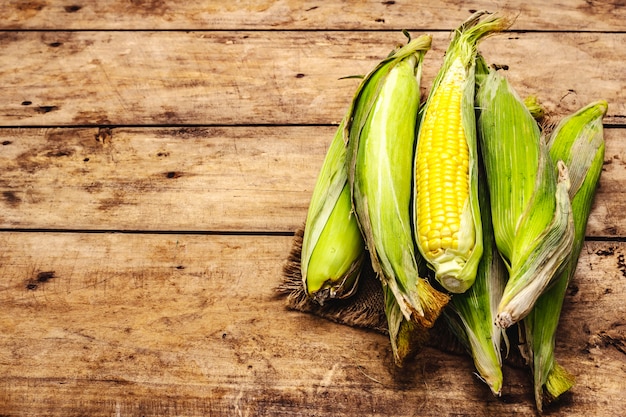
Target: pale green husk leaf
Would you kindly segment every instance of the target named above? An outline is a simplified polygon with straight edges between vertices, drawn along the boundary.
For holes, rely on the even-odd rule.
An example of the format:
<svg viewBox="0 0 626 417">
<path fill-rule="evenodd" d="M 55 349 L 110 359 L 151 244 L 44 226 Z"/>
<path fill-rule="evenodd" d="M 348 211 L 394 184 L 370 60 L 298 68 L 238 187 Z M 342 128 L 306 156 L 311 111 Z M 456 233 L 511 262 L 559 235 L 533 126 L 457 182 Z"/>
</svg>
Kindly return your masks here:
<svg viewBox="0 0 626 417">
<path fill-rule="evenodd" d="M 565 268 L 558 276 L 553 286 L 538 299 L 533 309 L 523 321 L 523 327 L 527 343 L 523 350 L 524 355 L 531 366 L 534 377 L 534 389 L 537 408 L 541 411 L 544 398 L 552 401 L 571 388 L 575 382 L 573 376 L 557 363 L 554 357 L 556 334 L 563 302 L 568 284 L 575 273 L 579 255 L 584 242 L 586 226 L 603 165 L 605 146 L 603 132 L 602 119 L 608 108 L 607 102 L 602 100 L 590 104 L 562 120 L 553 131 L 549 138 L 550 155 L 553 161 L 563 161 L 569 168 L 571 185 L 569 194 L 571 201 L 575 231 L 574 243 Z"/>
<path fill-rule="evenodd" d="M 346 145 L 343 139 L 344 122 L 342 121 L 329 147 L 312 195 L 305 226 L 301 259 L 301 267 L 303 283 L 308 294 L 322 304 L 328 299 L 349 297 L 356 290 L 365 254 L 365 245 L 356 218 L 352 212 L 351 199 L 346 163 Z"/>
<path fill-rule="evenodd" d="M 398 349 L 401 341 L 394 339 L 402 337 L 402 321 L 408 321 L 421 330 L 431 327 L 449 298 L 428 285 L 424 286 L 420 278 L 412 234 L 410 210 L 412 179 L 411 169 L 415 143 L 415 129 L 420 97 L 421 66 L 424 54 L 430 47 L 431 38 L 426 34 L 411 41 L 379 64 L 362 82 L 352 104 L 345 131 L 348 142 L 348 172 L 354 206 L 371 258 L 373 268 L 383 283 L 386 296 L 386 311 L 394 354 L 399 360 Z"/>
<path fill-rule="evenodd" d="M 492 227 L 488 191 L 482 174 L 483 181 L 479 181 L 479 194 L 482 211 L 482 224 L 484 252 L 477 271 L 477 275 L 474 283 L 465 293 L 452 295 L 449 312 L 445 314 L 456 335 L 464 342 L 473 359 L 478 375 L 490 388 L 494 395 L 500 396 L 503 382 L 501 349 L 503 341 L 508 342 L 502 329 L 495 324 L 498 304 L 503 292 L 507 277 L 507 270 L 497 250 Z"/>
<path fill-rule="evenodd" d="M 497 247 L 507 263 L 509 277 L 498 310 L 497 323 L 504 328 L 508 327 L 522 319 L 529 313 L 538 298 L 549 286 L 564 264 L 572 247 L 574 234 L 571 206 L 568 195 L 569 179 L 567 167 L 562 163 L 554 164 L 549 156 L 547 147 L 541 136 L 538 125 L 522 101 L 503 76 L 491 68 L 489 74 L 480 81 L 477 96 L 477 104 L 479 108 L 478 127 L 490 194 L 494 231 Z"/>
</svg>

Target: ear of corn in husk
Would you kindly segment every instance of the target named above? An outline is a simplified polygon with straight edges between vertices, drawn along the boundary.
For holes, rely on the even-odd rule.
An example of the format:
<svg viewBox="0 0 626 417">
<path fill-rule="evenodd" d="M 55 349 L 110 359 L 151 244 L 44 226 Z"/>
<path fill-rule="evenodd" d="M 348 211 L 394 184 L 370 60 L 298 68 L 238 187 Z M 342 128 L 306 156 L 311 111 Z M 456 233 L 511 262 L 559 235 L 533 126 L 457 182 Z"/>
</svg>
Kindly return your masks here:
<svg viewBox="0 0 626 417">
<path fill-rule="evenodd" d="M 510 23 L 505 19 L 485 12 L 476 12 L 456 30 L 448 48 L 441 68 L 434 82 L 427 101 L 421 111 L 414 167 L 415 172 L 414 223 L 415 240 L 422 255 L 434 270 L 436 279 L 450 292 L 461 293 L 467 290 L 473 283 L 482 252 L 480 212 L 477 193 L 477 152 L 474 104 L 475 86 L 474 75 L 477 42 L 489 34 L 506 29 Z"/>
<path fill-rule="evenodd" d="M 397 362 L 403 361 L 398 347 L 406 341 L 406 332 L 424 331 L 432 326 L 448 300 L 447 296 L 437 291 L 424 279 L 420 278 L 411 227 L 410 205 L 412 189 L 412 164 L 415 142 L 415 129 L 420 97 L 420 81 L 423 56 L 430 47 L 431 36 L 423 35 L 413 40 L 380 63 L 362 82 L 352 104 L 346 130 L 349 140 L 349 179 L 352 189 L 353 204 L 369 251 L 373 267 L 383 284 L 386 300 L 386 311 L 392 348 Z"/>
<path fill-rule="evenodd" d="M 302 245 L 301 265 L 302 277 L 307 294 L 321 304 L 330 299 L 339 299 L 349 297 L 356 289 L 366 251 L 358 223 L 352 209 L 351 197 L 346 164 L 346 145 L 343 139 L 344 122 L 342 121 L 328 150 L 314 189 L 307 217 Z"/>
<path fill-rule="evenodd" d="M 495 324 L 498 304 L 503 292 L 507 277 L 507 270 L 498 252 L 493 232 L 488 188 L 480 158 L 479 162 L 478 189 L 479 203 L 481 210 L 483 253 L 473 285 L 465 293 L 453 295 L 445 316 L 452 330 L 463 343 L 473 359 L 479 378 L 487 384 L 494 395 L 499 396 L 503 385 L 502 360 L 501 352 L 503 340 L 508 348 L 508 340 L 504 331 Z M 483 58 L 478 54 L 476 62 L 476 77 L 481 78 L 489 72 Z"/>
<path fill-rule="evenodd" d="M 560 161 L 553 163 L 536 121 L 504 77 L 491 68 L 488 74 L 478 83 L 477 102 L 480 113 L 477 124 L 490 194 L 494 231 L 497 247 L 507 263 L 509 278 L 499 305 L 496 320 L 499 326 L 506 328 L 524 318 L 530 311 L 541 294 L 546 290 L 565 263 L 572 248 L 574 233 L 571 205 L 568 195 L 569 179 L 567 167 Z"/>
<path fill-rule="evenodd" d="M 575 382 L 573 376 L 557 363 L 554 357 L 555 338 L 563 301 L 569 281 L 573 277 L 584 241 L 586 226 L 603 165 L 605 144 L 604 144 L 602 120 L 608 108 L 607 102 L 602 100 L 590 104 L 562 120 L 549 137 L 550 155 L 553 161 L 561 160 L 568 166 L 571 184 L 569 194 L 571 200 L 575 230 L 574 244 L 568 259 L 566 267 L 558 276 L 553 286 L 538 299 L 532 311 L 523 321 L 523 327 L 526 344 L 522 352 L 532 368 L 534 379 L 535 402 L 540 411 L 544 400 L 552 401 L 571 388 Z"/>
</svg>

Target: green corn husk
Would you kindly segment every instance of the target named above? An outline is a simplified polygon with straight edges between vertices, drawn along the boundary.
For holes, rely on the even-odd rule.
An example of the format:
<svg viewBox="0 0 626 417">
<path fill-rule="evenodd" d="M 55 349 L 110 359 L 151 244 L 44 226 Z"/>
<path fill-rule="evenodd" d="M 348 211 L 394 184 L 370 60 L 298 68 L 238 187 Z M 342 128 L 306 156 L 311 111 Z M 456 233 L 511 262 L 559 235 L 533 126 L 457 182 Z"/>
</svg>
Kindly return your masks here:
<svg viewBox="0 0 626 417">
<path fill-rule="evenodd" d="M 488 35 L 506 29 L 510 24 L 507 19 L 482 11 L 477 11 L 457 28 L 446 52 L 442 66 L 435 79 L 428 98 L 420 113 L 421 122 L 418 131 L 418 151 L 414 159 L 415 181 L 413 205 L 414 227 L 415 240 L 421 254 L 435 272 L 435 277 L 444 288 L 453 293 L 462 293 L 472 285 L 482 253 L 481 222 L 477 191 L 477 150 L 476 127 L 474 107 L 475 85 L 474 75 L 477 44 Z M 435 202 L 442 198 L 434 195 L 446 192 L 440 188 L 420 190 L 423 172 L 419 165 L 430 166 L 431 173 L 437 170 L 445 172 L 450 165 L 451 158 L 455 158 L 463 152 L 438 153 L 437 157 L 418 163 L 421 154 L 419 150 L 422 137 L 431 132 L 431 128 L 423 129 L 426 117 L 436 125 L 437 118 L 441 116 L 441 120 L 448 120 L 447 115 L 440 113 L 439 103 L 446 97 L 448 89 L 460 90 L 460 115 L 456 111 L 456 104 L 444 103 L 452 120 L 460 120 L 463 137 L 468 147 L 469 163 L 464 169 L 461 161 L 453 169 L 458 170 L 467 169 L 468 182 L 465 186 L 470 191 L 462 212 L 458 234 L 458 246 L 446 246 L 432 250 L 419 238 L 422 226 L 428 228 L 432 221 L 436 225 L 433 213 L 420 213 L 419 193 L 428 194 Z M 459 133 L 457 123 L 450 123 L 442 133 L 442 138 L 456 138 Z M 429 180 L 442 186 L 444 178 L 435 178 L 433 173 Z M 437 228 L 433 232 L 441 233 L 443 229 Z M 442 205 L 441 214 L 445 213 Z"/>
<path fill-rule="evenodd" d="M 574 233 L 571 205 L 568 195 L 569 177 L 566 166 L 561 161 L 557 162 L 558 175 L 536 121 L 504 77 L 491 68 L 488 74 L 478 82 L 477 103 L 479 108 L 478 127 L 481 147 L 491 199 L 494 232 L 497 246 L 507 265 L 509 278 L 499 305 L 496 320 L 499 326 L 506 328 L 524 318 L 530 311 L 541 294 L 546 290 L 565 263 L 572 248 Z"/>
<path fill-rule="evenodd" d="M 501 392 L 503 381 L 501 348 L 504 340 L 508 352 L 508 340 L 505 333 L 495 322 L 498 304 L 503 292 L 507 278 L 507 270 L 498 252 L 494 237 L 488 190 L 483 168 L 479 157 L 478 194 L 481 211 L 483 254 L 478 267 L 476 278 L 473 284 L 465 293 L 453 295 L 445 316 L 453 332 L 466 348 L 472 357 L 479 377 L 488 385 L 494 395 L 499 396 Z M 489 72 L 482 57 L 478 55 L 476 62 L 476 76 L 480 78 Z"/>
<path fill-rule="evenodd" d="M 313 192 L 307 216 L 302 244 L 301 267 L 303 283 L 308 295 L 322 305 L 328 299 L 341 299 L 349 297 L 356 289 L 366 252 L 364 243 L 357 220 L 352 211 L 351 197 L 346 164 L 346 155 L 347 149 L 343 139 L 344 122 L 342 121 L 328 150 Z"/>
<path fill-rule="evenodd" d="M 575 272 L 579 257 L 584 241 L 586 226 L 603 165 L 605 145 L 603 134 L 602 120 L 608 108 L 607 102 L 602 100 L 590 104 L 562 120 L 549 137 L 550 155 L 553 161 L 562 160 L 568 166 L 571 184 L 569 195 L 571 200 L 575 230 L 574 244 L 568 259 L 566 267 L 557 278 L 553 286 L 538 299 L 532 311 L 523 321 L 523 328 L 526 341 L 523 352 L 533 371 L 535 400 L 537 407 L 541 412 L 544 398 L 549 402 L 555 400 L 574 385 L 574 377 L 556 362 L 554 355 L 556 332 L 563 302 L 568 284 Z"/>
<path fill-rule="evenodd" d="M 508 344 L 504 331 L 495 324 L 498 304 L 504 290 L 507 276 L 506 268 L 497 250 L 494 238 L 487 186 L 484 180 L 484 175 L 479 175 L 479 187 L 478 192 L 482 209 L 483 253 L 474 283 L 465 293 L 453 295 L 445 316 L 452 330 L 467 349 L 472 356 L 478 375 L 490 388 L 494 395 L 499 396 L 503 385 L 502 362 L 501 352 L 503 339 Z"/>
<path fill-rule="evenodd" d="M 431 327 L 448 300 L 447 296 L 431 287 L 426 279 L 420 278 L 412 233 L 410 209 L 412 182 L 412 162 L 415 143 L 415 129 L 420 97 L 420 81 L 423 56 L 430 47 L 432 37 L 424 35 L 413 40 L 381 62 L 362 82 L 351 106 L 350 115 L 346 127 L 349 160 L 348 173 L 352 191 L 353 205 L 366 242 L 374 270 L 382 281 L 386 298 L 386 312 L 392 348 L 397 363 L 403 362 L 402 351 L 398 346 L 404 346 L 415 332 L 422 332 Z"/>
</svg>

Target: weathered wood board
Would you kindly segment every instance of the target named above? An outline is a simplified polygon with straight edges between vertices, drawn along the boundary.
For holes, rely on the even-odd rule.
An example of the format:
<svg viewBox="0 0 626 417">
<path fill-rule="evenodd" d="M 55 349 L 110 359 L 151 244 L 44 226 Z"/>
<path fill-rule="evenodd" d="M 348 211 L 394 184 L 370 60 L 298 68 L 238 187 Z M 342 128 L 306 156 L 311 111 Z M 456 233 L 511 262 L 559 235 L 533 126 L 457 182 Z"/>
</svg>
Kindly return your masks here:
<svg viewBox="0 0 626 417">
<path fill-rule="evenodd" d="M 78 29 L 117 30 L 121 29 L 146 30 L 189 30 L 193 29 L 246 30 L 398 30 L 415 28 L 452 30 L 474 10 L 499 11 L 516 16 L 515 27 L 520 30 L 543 30 L 555 28 L 574 31 L 607 31 L 624 30 L 626 15 L 623 2 L 619 0 L 556 0 L 552 1 L 530 0 L 523 2 L 508 0 L 477 0 L 470 2 L 461 0 L 431 1 L 357 0 L 315 3 L 289 0 L 261 0 L 233 3 L 225 3 L 219 0 L 194 0 L 182 2 L 171 0 L 101 0 L 97 2 L 46 0 L 8 0 L 8 4 L 0 10 L 0 29 Z"/>
<path fill-rule="evenodd" d="M 407 41 L 401 32 L 274 31 L 250 32 L 219 31 L 199 32 L 142 31 L 0 32 L 0 46 L 4 54 L 12 59 L 0 61 L 0 77 L 3 81 L 3 105 L 0 109 L 0 126 L 167 125 L 215 125 L 320 124 L 339 123 L 359 81 L 338 79 L 342 77 L 367 73 L 399 43 Z M 503 34 L 485 40 L 480 48 L 488 62 L 508 67 L 507 75 L 521 96 L 537 93 L 548 110 L 557 114 L 568 113 L 602 97 L 611 104 L 605 122 L 618 125 L 624 123 L 626 109 L 621 92 L 626 83 L 623 67 L 626 57 L 626 33 L 527 32 Z M 424 91 L 437 73 L 450 38 L 447 31 L 433 33 L 433 47 L 426 57 L 424 71 Z"/>
<path fill-rule="evenodd" d="M 521 95 L 537 94 L 555 119 L 601 97 L 610 103 L 605 123 L 606 151 L 603 173 L 576 276 L 568 289 L 557 340 L 557 360 L 577 377 L 577 386 L 544 414 L 554 416 L 621 416 L 626 398 L 626 211 L 623 185 L 626 178 L 626 70 L 626 8 L 623 0 L 601 1 L 364 1 L 308 2 L 293 0 L 216 1 L 126 0 L 83 1 L 9 0 L 0 9 L 0 318 L 0 416 L 439 416 L 443 415 L 500 416 L 535 414 L 530 375 L 525 368 L 506 363 L 504 395 L 496 399 L 476 377 L 470 357 L 428 347 L 402 371 L 393 366 L 387 336 L 288 310 L 276 291 L 295 231 L 302 223 L 325 151 L 359 81 L 340 77 L 366 73 L 398 43 L 406 41 L 400 30 L 433 34 L 433 49 L 427 54 L 423 85 L 424 94 L 438 69 L 452 30 L 475 9 L 510 12 L 516 16 L 512 31 L 486 40 L 480 48 L 489 61 L 507 67 L 506 74 Z"/>
<path fill-rule="evenodd" d="M 54 128 L 0 129 L 0 164 L 7 170 L 0 178 L 0 228 L 45 229 L 210 231 L 292 232 L 304 222 L 311 194 L 326 151 L 336 130 L 335 126 L 238 126 L 230 127 L 132 128 Z M 587 234 L 594 237 L 617 237 L 626 235 L 626 209 L 623 184 L 626 179 L 626 129 L 611 128 L 604 131 L 607 144 L 604 168 Z M 67 221 L 68 211 L 73 215 L 71 225 Z"/>
<path fill-rule="evenodd" d="M 386 336 L 350 328 L 284 309 L 284 300 L 275 296 L 285 254 L 289 249 L 292 237 L 226 236 L 159 234 L 59 233 L 4 233 L 0 237 L 3 279 L 0 285 L 0 328 L 0 414 L 19 415 L 16 410 L 28 410 L 29 415 L 142 415 L 322 415 L 434 416 L 439 415 L 528 415 L 534 413 L 529 376 L 525 370 L 507 366 L 503 397 L 498 401 L 474 375 L 470 359 L 426 348 L 405 371 L 394 369 Z M 623 399 L 625 310 L 624 244 L 611 242 L 586 244 L 566 300 L 557 347 L 558 360 L 576 375 L 579 384 L 558 408 L 549 408 L 550 415 L 620 415 Z"/>
</svg>

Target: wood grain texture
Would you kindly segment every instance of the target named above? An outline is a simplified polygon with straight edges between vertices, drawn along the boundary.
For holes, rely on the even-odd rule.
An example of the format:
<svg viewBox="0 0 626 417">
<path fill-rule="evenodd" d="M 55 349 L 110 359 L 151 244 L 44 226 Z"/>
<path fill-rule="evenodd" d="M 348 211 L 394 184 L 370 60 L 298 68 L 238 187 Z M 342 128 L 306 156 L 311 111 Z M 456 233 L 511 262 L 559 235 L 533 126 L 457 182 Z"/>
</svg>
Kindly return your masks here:
<svg viewBox="0 0 626 417">
<path fill-rule="evenodd" d="M 260 32 L 62 32 L 0 32 L 0 44 L 7 59 L 0 61 L 0 77 L 3 87 L 3 102 L 0 108 L 0 126 L 131 125 L 263 125 L 326 124 L 339 122 L 359 81 L 338 78 L 368 72 L 398 43 L 406 40 L 400 32 L 294 32 L 282 31 Z M 485 40 L 480 48 L 488 61 L 508 68 L 507 75 L 521 96 L 537 94 L 550 112 L 567 113 L 601 97 L 611 104 L 605 122 L 620 125 L 626 120 L 626 104 L 621 93 L 626 81 L 623 63 L 626 59 L 626 33 L 559 33 L 508 33 Z M 425 60 L 423 89 L 425 93 L 438 68 L 449 39 L 448 32 L 434 33 L 433 48 Z"/>
<path fill-rule="evenodd" d="M 183 2 L 171 0 L 101 0 L 96 2 L 48 0 L 10 0 L 0 11 L 0 29 L 169 29 L 290 30 L 294 29 L 335 30 L 398 30 L 415 28 L 451 30 L 469 15 L 471 10 L 483 10 L 507 12 L 517 16 L 514 28 L 520 30 L 562 30 L 609 31 L 625 29 L 626 12 L 621 0 L 560 0 L 547 2 L 539 0 L 531 0 L 523 2 L 508 0 L 477 0 L 469 3 L 459 0 L 451 0 L 435 2 L 424 0 L 409 1 L 359 0 L 311 3 L 292 0 L 259 0 L 229 3 L 217 0 L 206 1 L 196 0 Z"/>
<path fill-rule="evenodd" d="M 234 128 L 104 129 L 52 129 L 0 130 L 0 142 L 7 144 L 0 147 L 0 166 L 4 174 L 0 180 L 1 227 L 18 228 L 61 228 L 118 230 L 239 231 L 293 232 L 304 220 L 312 188 L 332 134 L 332 129 L 324 128 L 325 135 L 320 137 L 319 128 L 284 127 L 279 129 L 267 127 L 238 127 Z"/>
<path fill-rule="evenodd" d="M 162 128 L 0 129 L 0 203 L 0 228 L 45 229 L 128 230 L 266 232 L 293 233 L 304 221 L 318 173 L 336 127 L 283 126 L 279 127 L 239 127 L 184 128 Z M 626 129 L 612 128 L 605 131 L 607 145 L 604 168 L 587 231 L 589 237 L 617 237 L 626 235 L 626 209 L 623 184 L 626 179 Z"/>
<path fill-rule="evenodd" d="M 318 415 L 429 416 L 457 414 L 483 416 L 533 415 L 533 403 L 526 369 L 507 366 L 503 399 L 495 399 L 475 376 L 469 358 L 426 348 L 405 371 L 393 367 L 387 338 L 378 334 L 340 326 L 312 316 L 286 310 L 273 290 L 280 280 L 282 263 L 291 243 L 291 237 L 54 233 L 1 233 L 3 279 L 0 285 L 0 327 L 0 413 L 7 416 L 24 409 L 20 415 L 138 415 L 151 416 L 190 415 Z M 623 343 L 626 284 L 623 274 L 613 274 L 626 252 L 624 243 L 590 243 L 585 246 L 578 270 L 566 298 L 557 347 L 559 362 L 575 373 L 579 383 L 560 406 L 549 408 L 549 416 L 620 415 L 626 395 L 622 387 L 625 376 Z"/>
</svg>

